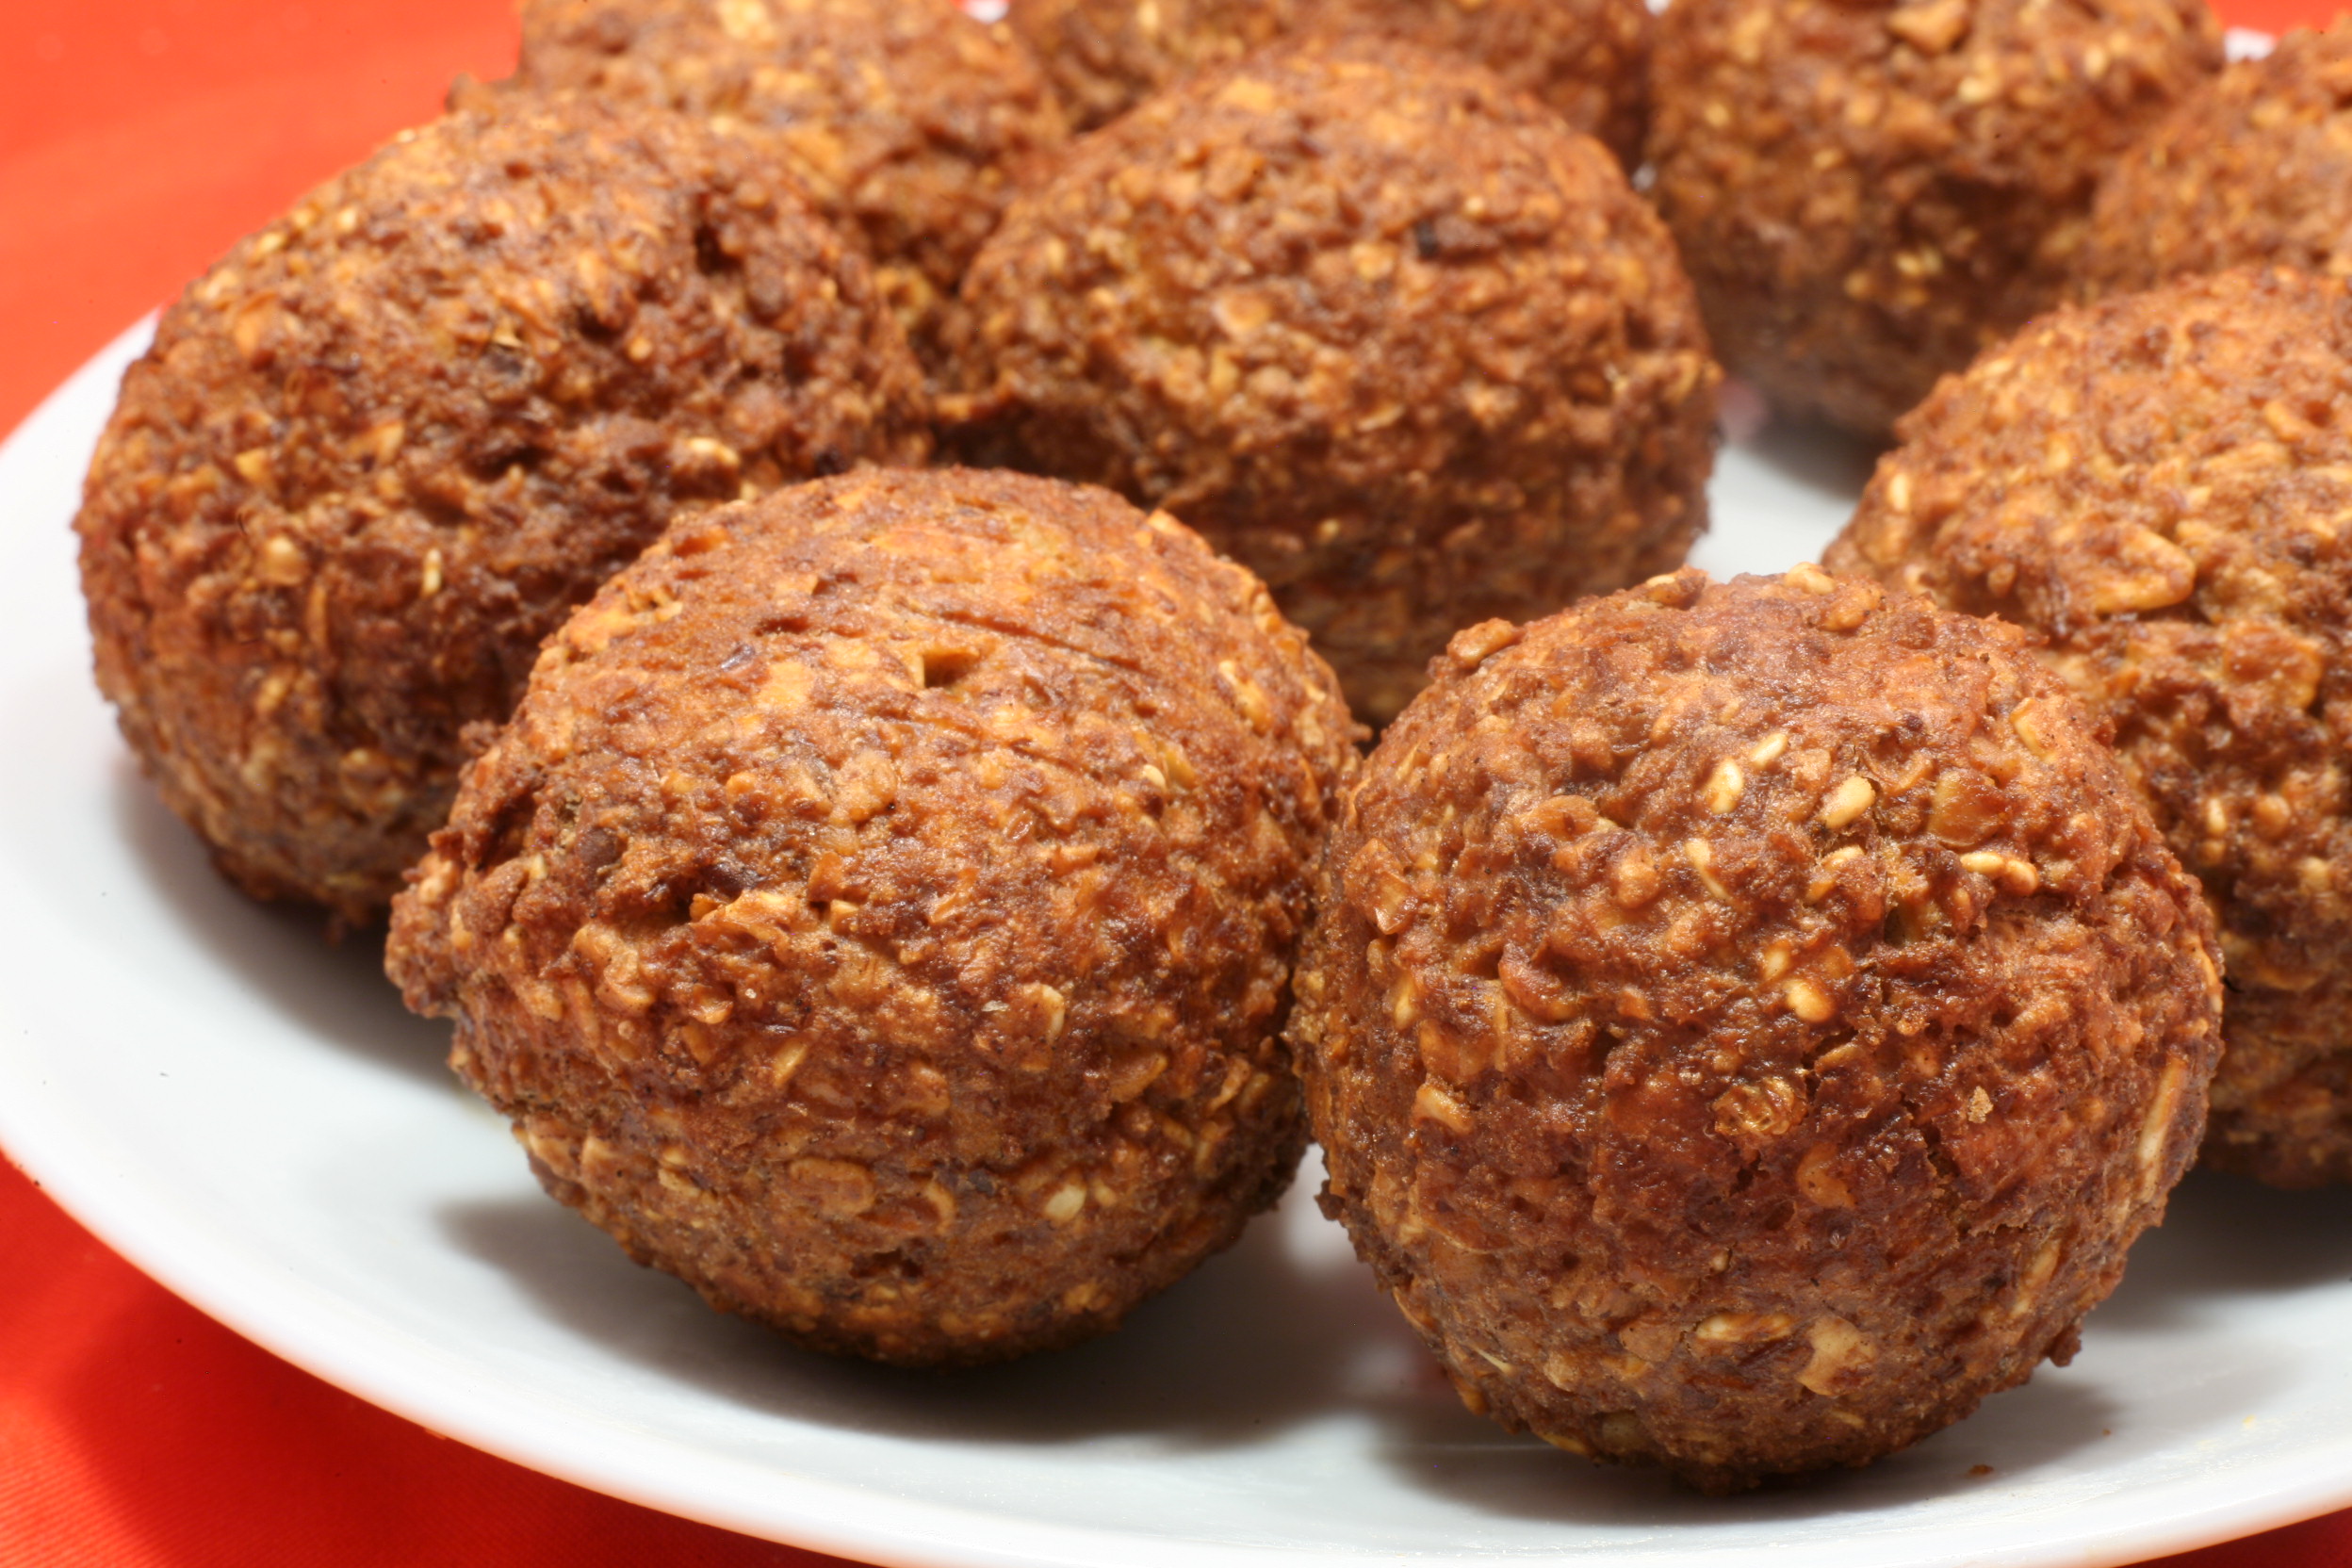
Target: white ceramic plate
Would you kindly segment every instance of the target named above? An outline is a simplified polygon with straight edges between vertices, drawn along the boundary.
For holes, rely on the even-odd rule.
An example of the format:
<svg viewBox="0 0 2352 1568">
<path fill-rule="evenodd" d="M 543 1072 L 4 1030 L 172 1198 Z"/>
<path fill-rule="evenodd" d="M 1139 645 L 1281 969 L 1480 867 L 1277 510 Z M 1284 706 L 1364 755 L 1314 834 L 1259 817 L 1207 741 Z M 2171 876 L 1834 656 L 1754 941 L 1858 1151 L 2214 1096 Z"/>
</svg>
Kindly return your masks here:
<svg viewBox="0 0 2352 1568">
<path fill-rule="evenodd" d="M 253 906 L 223 885 L 134 772 L 90 684 L 68 525 L 83 466 L 136 333 L 76 375 L 0 453 L 0 1142 L 69 1209 L 139 1265 L 220 1319 L 324 1378 L 446 1433 L 590 1487 L 751 1533 L 908 1568 L 1564 1563 L 1812 1568 L 2124 1563 L 2352 1504 L 2352 1193 L 2284 1198 L 2224 1179 L 2194 1178 L 2087 1330 L 2081 1357 L 1889 1462 L 1798 1489 L 1710 1502 L 1644 1474 L 1594 1469 L 1465 1414 L 1307 1196 L 1313 1170 L 1277 1216 L 1103 1342 L 1009 1367 L 933 1378 L 808 1357 L 703 1305 L 539 1194 L 500 1124 L 442 1070 L 443 1029 L 405 1016 L 365 942 L 330 950 L 310 920 Z M 1770 433 L 1724 451 L 1704 564 L 1773 570 L 1812 554 L 1848 510 L 1865 458 L 1817 433 Z"/>
</svg>

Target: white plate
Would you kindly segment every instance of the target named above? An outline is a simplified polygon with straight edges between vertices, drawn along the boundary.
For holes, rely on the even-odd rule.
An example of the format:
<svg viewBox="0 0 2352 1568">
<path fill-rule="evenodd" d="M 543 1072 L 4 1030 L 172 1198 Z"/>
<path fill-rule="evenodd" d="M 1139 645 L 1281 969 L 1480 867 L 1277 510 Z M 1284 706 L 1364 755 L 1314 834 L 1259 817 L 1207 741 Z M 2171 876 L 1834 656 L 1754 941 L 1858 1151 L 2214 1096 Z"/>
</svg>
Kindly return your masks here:
<svg viewBox="0 0 2352 1568">
<path fill-rule="evenodd" d="M 443 1029 L 406 1017 L 364 942 L 329 950 L 309 920 L 251 905 L 221 883 L 132 769 L 90 685 L 67 519 L 133 334 L 82 370 L 0 452 L 0 1141 L 73 1213 L 161 1282 L 254 1340 L 361 1396 L 480 1447 L 606 1492 L 743 1531 L 897 1566 L 1105 1564 L 1121 1568 L 1578 1562 L 1810 1568 L 2124 1563 L 2352 1504 L 2352 1193 L 2284 1197 L 2222 1179 L 2194 1178 L 2087 1331 L 2081 1358 L 1885 1464 L 1797 1489 L 1710 1502 L 1643 1473 L 1597 1470 L 1465 1414 L 1311 1201 L 1312 1170 L 1279 1214 L 1104 1342 L 1005 1368 L 932 1378 L 808 1357 L 705 1308 L 680 1284 L 631 1266 L 604 1236 L 540 1196 L 500 1124 L 442 1070 Z M 1725 450 L 1703 563 L 1717 570 L 1776 568 L 1811 554 L 1844 514 L 1865 462 L 1856 449 L 1799 431 Z"/>
</svg>

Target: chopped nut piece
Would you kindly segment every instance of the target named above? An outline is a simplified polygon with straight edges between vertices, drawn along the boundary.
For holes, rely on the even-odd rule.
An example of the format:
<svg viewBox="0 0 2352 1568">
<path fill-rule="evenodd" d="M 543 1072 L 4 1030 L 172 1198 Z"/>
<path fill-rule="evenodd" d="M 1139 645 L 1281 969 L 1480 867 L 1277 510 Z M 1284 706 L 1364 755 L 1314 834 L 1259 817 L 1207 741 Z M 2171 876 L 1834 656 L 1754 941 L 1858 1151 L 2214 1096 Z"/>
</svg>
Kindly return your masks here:
<svg viewBox="0 0 2352 1568">
<path fill-rule="evenodd" d="M 1803 975 L 1788 980 L 1783 988 L 1783 995 L 1791 1011 L 1805 1021 L 1815 1023 L 1824 1022 L 1837 1016 L 1837 1006 L 1832 998 L 1817 985 Z"/>
<path fill-rule="evenodd" d="M 1730 891 L 1715 873 L 1712 846 L 1702 838 L 1685 841 L 1684 849 L 1687 859 L 1710 895 L 1725 903 L 1734 902 Z"/>
<path fill-rule="evenodd" d="M 1786 581 L 1808 593 L 1825 596 L 1834 593 L 1838 587 L 1836 580 L 1820 566 L 1811 563 L 1802 563 L 1786 573 Z"/>
<path fill-rule="evenodd" d="M 1610 879 L 1612 896 L 1619 906 L 1628 910 L 1639 910 L 1653 902 L 1665 885 L 1646 849 L 1637 844 L 1628 847 L 1616 862 Z"/>
<path fill-rule="evenodd" d="M 1057 1224 L 1065 1224 L 1077 1217 L 1087 1203 L 1087 1191 L 1084 1182 L 1072 1181 L 1056 1189 L 1045 1204 L 1043 1211 L 1047 1218 Z"/>
<path fill-rule="evenodd" d="M 1693 1331 L 1693 1338 L 1702 1342 L 1745 1346 L 1785 1338 L 1793 1331 L 1796 1321 L 1785 1313 L 1763 1313 L 1728 1312 L 1714 1314 L 1700 1323 Z"/>
<path fill-rule="evenodd" d="M 1832 852 L 1821 860 L 1807 887 L 1805 900 L 1809 904 L 1819 902 L 1836 887 L 1838 869 L 1862 856 L 1863 852 L 1858 845 L 1847 845 Z"/>
<path fill-rule="evenodd" d="M 1719 815 L 1727 814 L 1737 806 L 1745 787 L 1744 774 L 1737 763 L 1727 759 L 1719 763 L 1709 777 L 1706 789 L 1707 805 L 1711 811 Z"/>
<path fill-rule="evenodd" d="M 1414 1096 L 1413 1112 L 1416 1118 L 1437 1122 L 1457 1133 L 1469 1133 L 1475 1125 L 1467 1107 L 1433 1082 L 1424 1082 Z"/>
<path fill-rule="evenodd" d="M 1816 1143 L 1808 1149 L 1798 1164 L 1794 1179 L 1798 1191 L 1814 1203 L 1825 1208 L 1841 1209 L 1854 1207 L 1854 1194 L 1834 1168 L 1838 1151 L 1828 1143 Z"/>
<path fill-rule="evenodd" d="M 1849 775 L 1832 791 L 1819 813 L 1821 822 L 1833 830 L 1841 830 L 1850 825 L 1871 808 L 1876 799 L 1876 791 L 1870 781 L 1858 775 Z"/>
<path fill-rule="evenodd" d="M 1998 876 L 2003 890 L 2020 896 L 2030 895 L 2038 890 L 2043 881 L 2039 869 L 2030 862 L 2017 857 L 2007 857 Z"/>
<path fill-rule="evenodd" d="M 1835 1397 L 1847 1391 L 1850 1374 L 1866 1370 L 1876 1356 L 1868 1339 L 1852 1323 L 1841 1317 L 1827 1315 L 1814 1320 L 1805 1332 L 1813 1353 L 1798 1378 L 1800 1385 L 1822 1397 Z"/>
</svg>

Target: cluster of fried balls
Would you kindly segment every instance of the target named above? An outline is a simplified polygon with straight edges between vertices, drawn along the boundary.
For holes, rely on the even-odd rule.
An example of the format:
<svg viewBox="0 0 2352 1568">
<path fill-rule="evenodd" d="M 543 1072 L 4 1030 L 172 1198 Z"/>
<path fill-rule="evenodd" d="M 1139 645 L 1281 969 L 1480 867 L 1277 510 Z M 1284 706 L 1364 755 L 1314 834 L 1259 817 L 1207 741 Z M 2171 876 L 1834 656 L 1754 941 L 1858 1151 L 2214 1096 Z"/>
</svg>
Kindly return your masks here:
<svg viewBox="0 0 2352 1568">
<path fill-rule="evenodd" d="M 645 1262 L 808 1348 L 912 1365 L 990 1362 L 1097 1335 L 1238 1235 L 1321 1142 L 1324 1202 L 1474 1409 L 1590 1458 L 1661 1464 L 1708 1492 L 1874 1460 L 2060 1360 L 2197 1158 L 2284 1186 L 2352 1180 L 2352 297 L 2344 288 L 2352 33 L 2296 38 L 2229 72 L 2199 0 L 1677 0 L 1658 19 L 1636 0 L 1019 0 L 994 24 L 939 0 L 528 0 L 520 67 L 318 188 L 188 288 L 125 380 L 76 520 L 99 683 L 145 769 L 240 888 L 390 929 L 385 965 L 414 1008 L 454 1021 L 453 1069 L 509 1119 L 540 1182 Z M 1679 565 L 1703 527 L 1723 367 L 1788 411 L 1899 440 L 1822 566 L 1717 584 Z"/>
</svg>

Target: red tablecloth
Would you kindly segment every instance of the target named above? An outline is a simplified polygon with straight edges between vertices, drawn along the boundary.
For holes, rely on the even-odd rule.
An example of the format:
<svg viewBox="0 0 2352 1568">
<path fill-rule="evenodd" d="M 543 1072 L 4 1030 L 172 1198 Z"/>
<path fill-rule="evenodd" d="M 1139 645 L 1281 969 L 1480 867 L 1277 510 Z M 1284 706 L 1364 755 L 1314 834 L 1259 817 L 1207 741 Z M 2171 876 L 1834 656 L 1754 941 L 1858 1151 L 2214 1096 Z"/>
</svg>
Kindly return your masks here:
<svg viewBox="0 0 2352 1568">
<path fill-rule="evenodd" d="M 449 1564 L 477 1568 L 582 1568 L 659 1562 L 669 1568 L 820 1568 L 838 1560 L 744 1539 L 593 1494 L 441 1439 L 310 1378 L 209 1320 L 135 1271 L 0 1163 L 0 1568 L 240 1568 Z M 452 74 L 500 75 L 513 59 L 514 24 L 507 0 L 0 0 L 0 432 L 8 429 L 88 355 L 307 188 L 400 127 L 430 118 Z M 2352 1511 L 2178 1559 L 2178 1568 L 2352 1568 Z M 2326 14 L 2312 0 L 2227 0 L 2230 21 L 2275 29 Z"/>
</svg>

